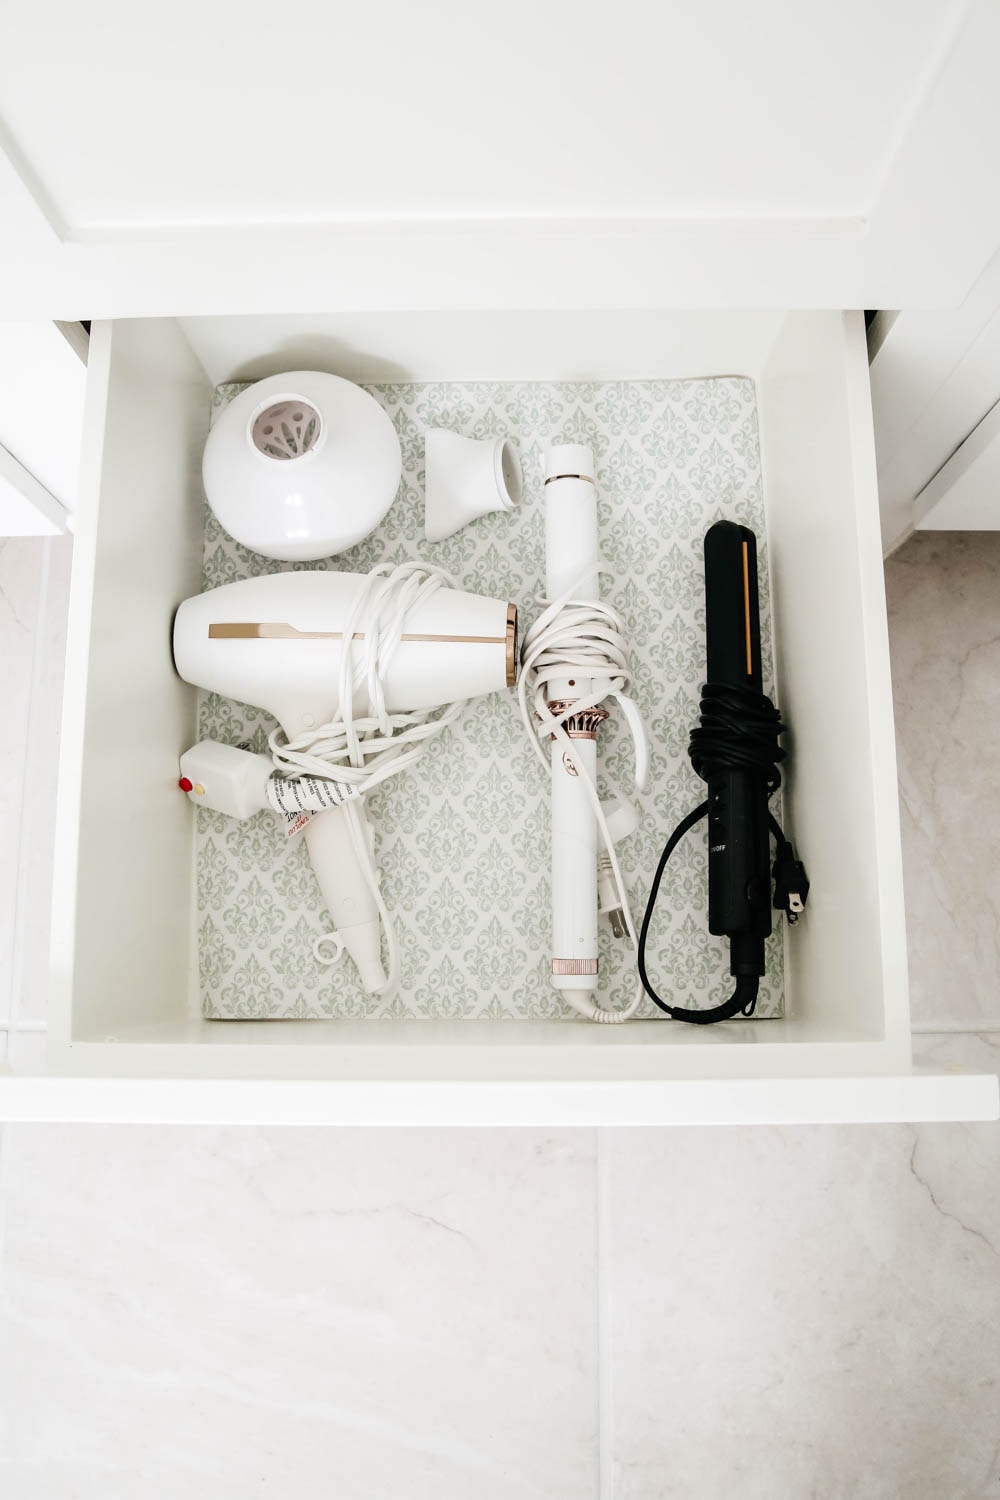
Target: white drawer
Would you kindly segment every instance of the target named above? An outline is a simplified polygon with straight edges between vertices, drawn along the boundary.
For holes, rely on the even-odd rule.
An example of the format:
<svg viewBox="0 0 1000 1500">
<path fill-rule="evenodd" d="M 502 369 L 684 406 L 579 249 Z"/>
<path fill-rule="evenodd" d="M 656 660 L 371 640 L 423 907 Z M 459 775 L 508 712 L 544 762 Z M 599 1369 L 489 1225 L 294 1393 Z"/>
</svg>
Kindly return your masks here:
<svg viewBox="0 0 1000 1500">
<path fill-rule="evenodd" d="M 70 623 L 55 883 L 50 1076 L 2 1082 L 0 1113 L 19 1118 L 384 1122 L 716 1123 L 742 1121 L 986 1118 L 997 1115 L 997 1079 L 912 1072 L 892 710 L 866 350 L 861 314 L 604 312 L 435 314 L 378 312 L 332 317 L 155 319 L 94 325 Z M 293 366 L 321 366 L 355 379 L 548 379 L 673 377 L 738 372 L 757 381 L 779 701 L 794 726 L 794 753 L 784 810 L 814 881 L 809 916 L 786 947 L 786 1017 L 705 1029 L 645 1020 L 619 1028 L 567 1022 L 213 1022 L 200 1019 L 194 999 L 193 838 L 186 799 L 163 795 L 195 730 L 195 695 L 173 672 L 168 629 L 176 603 L 199 588 L 202 534 L 200 462 L 213 383 Z"/>
</svg>

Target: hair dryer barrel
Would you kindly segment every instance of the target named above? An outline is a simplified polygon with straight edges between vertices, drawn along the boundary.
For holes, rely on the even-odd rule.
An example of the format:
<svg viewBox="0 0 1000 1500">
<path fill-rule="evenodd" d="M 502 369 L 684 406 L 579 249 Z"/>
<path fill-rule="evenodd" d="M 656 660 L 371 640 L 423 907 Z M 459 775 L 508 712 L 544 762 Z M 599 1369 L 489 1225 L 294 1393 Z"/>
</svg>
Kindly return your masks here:
<svg viewBox="0 0 1000 1500">
<path fill-rule="evenodd" d="M 177 671 L 185 681 L 225 696 L 264 707 L 276 717 L 290 738 L 332 719 L 338 711 L 337 693 L 345 629 L 365 579 L 357 574 L 311 571 L 269 575 L 226 585 L 183 602 L 175 617 L 173 646 Z M 382 672 L 387 708 L 397 712 L 429 708 L 495 691 L 514 684 L 516 656 L 516 607 L 509 602 L 443 588 L 409 610 L 403 623 L 403 636 Z M 355 683 L 354 712 L 358 715 L 369 711 L 367 688 L 363 678 Z M 354 628 L 354 639 L 367 635 L 363 621 Z"/>
</svg>

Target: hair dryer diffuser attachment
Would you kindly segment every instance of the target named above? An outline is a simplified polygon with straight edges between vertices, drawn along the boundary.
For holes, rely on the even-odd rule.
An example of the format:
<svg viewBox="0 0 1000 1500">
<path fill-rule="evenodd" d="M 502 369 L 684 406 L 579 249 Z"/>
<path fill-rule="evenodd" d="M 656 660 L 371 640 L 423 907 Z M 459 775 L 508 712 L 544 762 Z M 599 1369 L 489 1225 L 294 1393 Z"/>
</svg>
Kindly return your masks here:
<svg viewBox="0 0 1000 1500">
<path fill-rule="evenodd" d="M 446 429 L 432 429 L 427 432 L 425 452 L 425 533 L 428 541 L 442 541 L 466 525 L 494 511 L 509 511 L 520 501 L 522 486 L 521 468 L 516 446 L 512 440 L 499 437 L 477 440 Z"/>
<path fill-rule="evenodd" d="M 309 561 L 328 558 L 359 542 L 377 527 L 395 498 L 401 475 L 400 443 L 391 420 L 374 398 L 354 383 L 325 372 L 300 371 L 267 378 L 249 387 L 220 412 L 208 436 L 203 459 L 203 481 L 209 505 L 230 536 L 263 556 L 284 561 Z"/>
</svg>

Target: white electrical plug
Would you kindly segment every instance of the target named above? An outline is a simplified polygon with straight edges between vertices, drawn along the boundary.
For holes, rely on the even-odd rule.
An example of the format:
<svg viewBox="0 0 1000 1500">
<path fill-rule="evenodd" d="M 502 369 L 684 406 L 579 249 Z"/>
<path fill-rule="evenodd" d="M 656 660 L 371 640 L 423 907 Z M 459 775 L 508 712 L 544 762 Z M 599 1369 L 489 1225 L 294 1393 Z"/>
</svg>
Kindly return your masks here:
<svg viewBox="0 0 1000 1500">
<path fill-rule="evenodd" d="M 180 756 L 179 786 L 193 803 L 241 820 L 248 818 L 270 805 L 266 792 L 267 783 L 274 769 L 271 755 L 257 754 L 211 740 L 204 740 Z"/>
</svg>

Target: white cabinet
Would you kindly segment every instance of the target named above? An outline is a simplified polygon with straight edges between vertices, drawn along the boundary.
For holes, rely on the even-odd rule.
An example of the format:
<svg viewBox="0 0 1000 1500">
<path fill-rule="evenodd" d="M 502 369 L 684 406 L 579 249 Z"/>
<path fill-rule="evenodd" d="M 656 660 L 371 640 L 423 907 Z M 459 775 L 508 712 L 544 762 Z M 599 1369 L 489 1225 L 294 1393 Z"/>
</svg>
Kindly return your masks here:
<svg viewBox="0 0 1000 1500">
<path fill-rule="evenodd" d="M 872 330 L 871 376 L 884 548 L 889 552 L 915 529 L 962 530 L 1000 530 L 998 431 L 1000 418 L 1000 252 L 991 261 L 959 307 L 933 310 L 908 308 L 896 314 L 880 314 Z"/>
<path fill-rule="evenodd" d="M 1000 252 L 993 257 L 959 306 L 935 309 L 915 308 L 879 314 L 870 332 L 872 392 L 884 550 L 889 553 L 915 529 L 996 529 L 1000 524 L 992 477 L 996 463 L 993 440 L 1000 389 Z"/>
<path fill-rule="evenodd" d="M 373 6 L 305 0 L 278 13 L 262 0 L 183 1 L 167 10 L 108 0 L 84 8 L 58 0 L 44 7 L 8 7 L 0 25 L 0 214 L 4 230 L 0 317 L 89 317 L 392 307 L 895 307 L 957 304 L 1000 242 L 1000 130 L 994 66 L 1000 43 L 1000 11 L 988 0 L 843 0 L 839 3 L 626 0 L 613 7 L 514 0 L 500 10 L 392 0 Z"/>
<path fill-rule="evenodd" d="M 640 1123 L 993 1117 L 997 1080 L 912 1071 L 892 716 L 868 368 L 862 317 L 839 308 L 959 302 L 1000 240 L 1000 196 L 978 191 L 980 172 L 1000 160 L 1000 113 L 991 70 L 1000 40 L 996 7 L 907 0 L 819 7 L 791 3 L 580 6 L 512 4 L 499 14 L 447 6 L 302 4 L 282 13 L 254 1 L 158 11 L 109 1 L 40 22 L 29 7 L 3 21 L 0 72 L 5 154 L 0 163 L 7 274 L 0 281 L 0 314 L 95 318 L 70 625 L 54 918 L 52 1058 L 46 1079 L 0 1079 L 0 1116 L 209 1120 Z M 178 600 L 198 588 L 202 509 L 198 473 L 213 383 L 292 366 L 318 365 L 356 380 L 649 378 L 741 373 L 757 381 L 780 699 L 795 712 L 795 771 L 788 788 L 792 822 L 813 866 L 815 907 L 788 959 L 785 1018 L 714 1030 L 647 1022 L 615 1029 L 579 1023 L 206 1023 L 193 1003 L 192 848 L 185 803 L 161 795 L 194 731 L 194 696 L 172 672 L 167 625 Z M 129 754 L 137 722 L 157 755 Z"/>
<path fill-rule="evenodd" d="M 994 406 L 915 500 L 913 514 L 915 529 L 922 530 L 1000 530 L 1000 404 Z"/>
<path fill-rule="evenodd" d="M 71 345 L 69 332 L 50 322 L 0 323 L 0 536 L 53 536 L 69 529 L 76 497 L 85 388 L 85 333 L 77 324 L 79 338 Z"/>
</svg>

